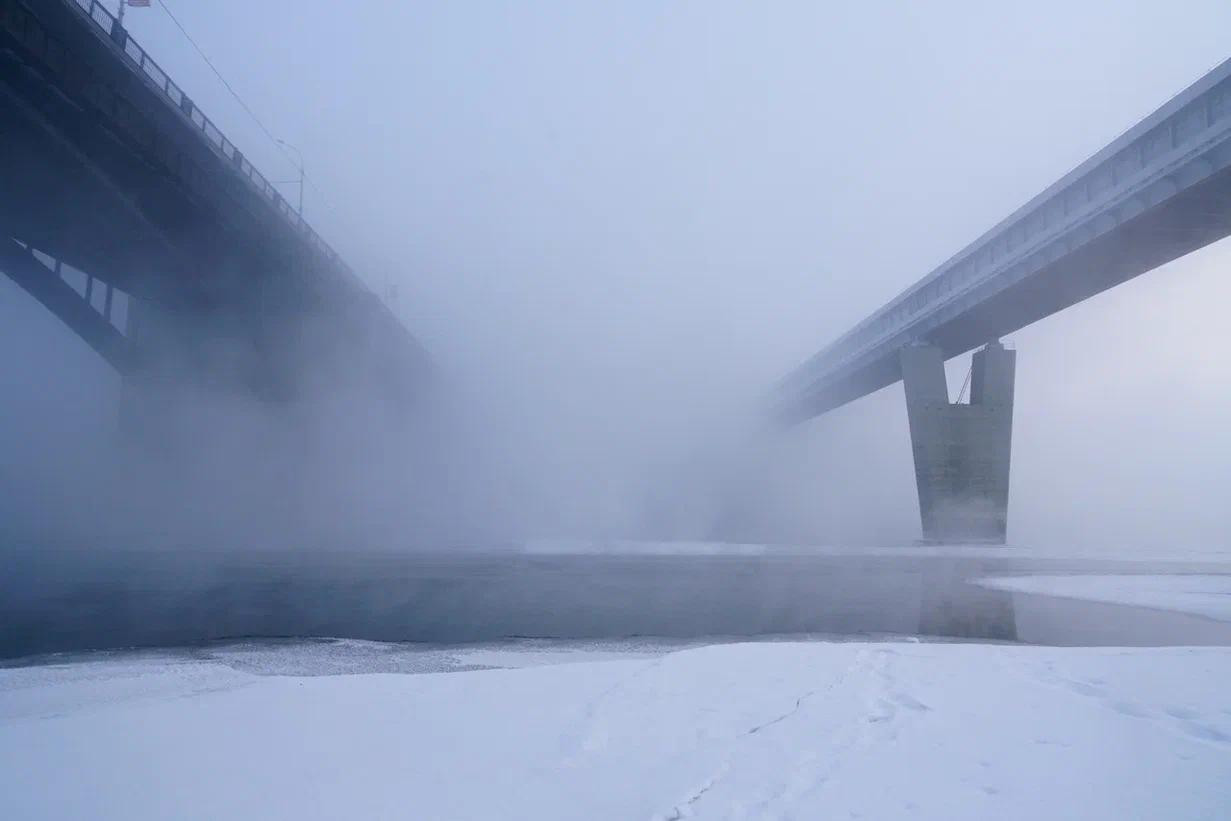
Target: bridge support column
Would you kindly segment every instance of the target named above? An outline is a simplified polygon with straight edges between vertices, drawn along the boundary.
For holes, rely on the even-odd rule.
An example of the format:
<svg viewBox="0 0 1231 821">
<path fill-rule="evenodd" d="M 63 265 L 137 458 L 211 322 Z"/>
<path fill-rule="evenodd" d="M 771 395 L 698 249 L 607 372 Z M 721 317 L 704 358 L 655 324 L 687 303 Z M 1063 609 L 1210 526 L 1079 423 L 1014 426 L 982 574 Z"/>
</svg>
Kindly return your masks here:
<svg viewBox="0 0 1231 821">
<path fill-rule="evenodd" d="M 1015 351 L 1005 349 L 997 340 L 976 352 L 973 356 L 969 405 L 949 402 L 942 351 L 935 346 L 917 345 L 904 348 L 900 355 L 907 406 L 924 540 L 928 542 L 1004 544 L 1006 535 L 1015 363 Z"/>
</svg>

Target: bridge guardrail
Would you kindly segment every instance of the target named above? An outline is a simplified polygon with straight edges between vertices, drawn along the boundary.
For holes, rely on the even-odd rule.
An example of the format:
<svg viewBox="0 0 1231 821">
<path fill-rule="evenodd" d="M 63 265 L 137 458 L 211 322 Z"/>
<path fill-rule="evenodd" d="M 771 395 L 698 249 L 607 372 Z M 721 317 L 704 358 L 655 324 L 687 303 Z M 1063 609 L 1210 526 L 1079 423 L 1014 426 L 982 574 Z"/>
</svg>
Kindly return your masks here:
<svg viewBox="0 0 1231 821">
<path fill-rule="evenodd" d="M 358 281 L 358 277 L 339 255 L 302 217 L 240 151 L 127 32 L 121 28 L 115 16 L 97 0 L 71 0 L 70 4 L 118 47 L 136 73 L 153 86 L 176 111 L 201 134 L 214 153 L 233 167 L 252 189 L 272 205 L 286 224 L 302 236 L 309 245 Z"/>
</svg>

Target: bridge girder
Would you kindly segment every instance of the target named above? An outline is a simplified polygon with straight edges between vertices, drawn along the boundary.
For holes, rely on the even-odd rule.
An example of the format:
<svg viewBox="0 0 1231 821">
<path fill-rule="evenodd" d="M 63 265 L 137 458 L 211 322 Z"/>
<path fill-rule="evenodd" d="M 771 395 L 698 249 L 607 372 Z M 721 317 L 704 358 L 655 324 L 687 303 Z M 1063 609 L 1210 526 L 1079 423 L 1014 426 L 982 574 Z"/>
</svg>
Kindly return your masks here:
<svg viewBox="0 0 1231 821">
<path fill-rule="evenodd" d="M 1180 94 L 801 366 L 778 385 L 773 396 L 774 413 L 784 422 L 797 424 L 902 379 L 897 353 L 906 345 L 919 342 L 937 345 L 948 359 L 1005 335 L 1133 277 L 1231 234 L 1231 59 Z"/>
</svg>

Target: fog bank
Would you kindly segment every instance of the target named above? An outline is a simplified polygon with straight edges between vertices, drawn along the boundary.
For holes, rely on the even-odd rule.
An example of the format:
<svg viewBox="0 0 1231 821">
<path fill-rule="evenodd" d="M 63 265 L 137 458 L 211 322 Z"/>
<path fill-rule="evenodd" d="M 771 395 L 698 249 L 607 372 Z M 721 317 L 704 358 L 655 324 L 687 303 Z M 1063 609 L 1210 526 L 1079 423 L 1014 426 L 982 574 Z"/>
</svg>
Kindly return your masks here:
<svg viewBox="0 0 1231 821">
<path fill-rule="evenodd" d="M 212 2 L 172 4 L 184 24 L 261 119 L 303 152 L 311 178 L 305 214 L 377 292 L 398 285 L 394 310 L 433 355 L 444 385 L 411 413 L 388 408 L 367 391 L 323 395 L 292 409 L 232 396 L 204 397 L 185 424 L 195 433 L 185 450 L 118 437 L 119 382 L 97 357 L 7 279 L 0 277 L 0 479 L 0 518 L 11 538 L 124 545 L 501 546 L 532 538 L 724 540 L 802 544 L 903 544 L 918 537 L 918 509 L 900 384 L 790 431 L 771 431 L 760 412 L 774 381 L 1224 58 L 1231 8 L 1211 1 L 1174 9 L 1119 3 L 907 7 L 705 4 L 423 6 L 370 0 L 346 4 Z M 1072 544 L 1122 553 L 1227 546 L 1231 513 L 1223 501 L 1231 481 L 1228 244 L 1223 241 L 1013 335 L 1019 353 L 1009 541 L 1026 545 Z M 158 9 L 129 11 L 131 31 L 259 167 L 275 178 L 295 173 Z M 967 356 L 949 363 L 952 394 L 970 363 Z"/>
</svg>

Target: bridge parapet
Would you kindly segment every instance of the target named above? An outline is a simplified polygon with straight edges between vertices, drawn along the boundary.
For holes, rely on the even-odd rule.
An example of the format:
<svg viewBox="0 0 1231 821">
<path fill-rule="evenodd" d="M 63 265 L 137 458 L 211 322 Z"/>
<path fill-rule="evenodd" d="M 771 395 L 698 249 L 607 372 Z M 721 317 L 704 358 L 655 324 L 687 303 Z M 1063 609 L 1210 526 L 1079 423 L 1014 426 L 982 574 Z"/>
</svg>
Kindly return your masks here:
<svg viewBox="0 0 1231 821">
<path fill-rule="evenodd" d="M 354 276 L 353 272 L 332 247 L 311 227 L 266 178 L 200 109 L 119 23 L 113 14 L 98 0 L 72 0 L 69 4 L 87 19 L 96 35 L 113 45 L 122 62 L 163 98 L 201 138 L 211 151 L 232 168 L 256 194 L 273 206 L 285 224 L 298 233 L 313 250 Z"/>
</svg>

